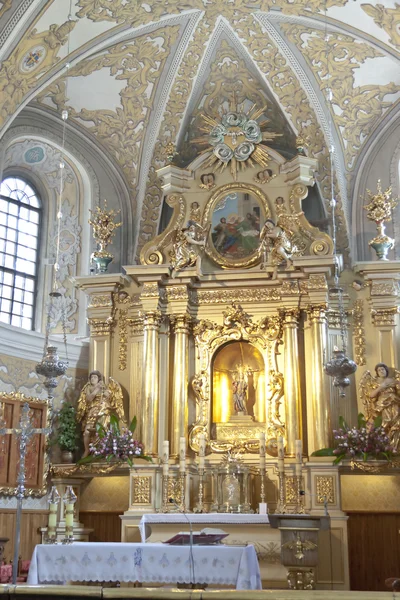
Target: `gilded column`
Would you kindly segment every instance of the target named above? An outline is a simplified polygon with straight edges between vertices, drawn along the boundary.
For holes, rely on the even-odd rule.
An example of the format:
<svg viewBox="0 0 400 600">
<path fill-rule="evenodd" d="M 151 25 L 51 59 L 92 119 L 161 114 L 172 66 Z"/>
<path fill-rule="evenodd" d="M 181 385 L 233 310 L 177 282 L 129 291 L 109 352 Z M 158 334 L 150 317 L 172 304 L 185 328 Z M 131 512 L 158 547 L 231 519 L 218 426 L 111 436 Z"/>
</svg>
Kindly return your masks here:
<svg viewBox="0 0 400 600">
<path fill-rule="evenodd" d="M 327 344 L 327 325 L 326 304 L 308 306 L 308 315 L 310 320 L 311 334 L 311 379 L 312 401 L 312 420 L 314 432 L 314 450 L 329 447 L 332 431 L 331 424 L 330 396 L 328 379 L 324 372 L 325 355 Z"/>
<path fill-rule="evenodd" d="M 180 437 L 187 437 L 188 427 L 188 369 L 189 333 L 191 317 L 187 314 L 174 315 L 171 320 L 175 336 L 174 351 L 173 379 L 172 384 L 172 412 L 171 435 L 171 456 L 179 456 L 179 449 Z"/>
<path fill-rule="evenodd" d="M 145 449 L 146 455 L 158 456 L 158 437 L 159 415 L 159 369 L 158 334 L 162 316 L 160 312 L 156 310 L 143 313 L 144 348 L 143 365 L 144 369 L 143 388 L 143 442 Z"/>
<path fill-rule="evenodd" d="M 284 361 L 284 380 L 285 398 L 286 416 L 287 454 L 290 456 L 295 456 L 295 439 L 301 439 L 302 425 L 301 402 L 301 396 L 299 370 L 298 337 L 298 322 L 300 311 L 296 308 L 291 309 L 283 309 L 279 311 L 283 321 Z"/>
</svg>

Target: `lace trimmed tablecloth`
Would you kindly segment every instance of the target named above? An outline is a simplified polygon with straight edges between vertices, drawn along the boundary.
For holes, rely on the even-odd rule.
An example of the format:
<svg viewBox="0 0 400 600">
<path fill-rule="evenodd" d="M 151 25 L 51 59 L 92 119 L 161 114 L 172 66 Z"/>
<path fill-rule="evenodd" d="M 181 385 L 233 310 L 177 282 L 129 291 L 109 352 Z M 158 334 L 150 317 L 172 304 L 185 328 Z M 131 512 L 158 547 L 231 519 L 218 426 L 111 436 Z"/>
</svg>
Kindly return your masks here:
<svg viewBox="0 0 400 600">
<path fill-rule="evenodd" d="M 196 546 L 192 548 L 193 564 L 189 546 L 170 546 L 163 544 L 139 543 L 101 543 L 80 542 L 69 545 L 37 545 L 33 554 L 27 584 L 55 583 L 60 584 L 70 581 L 107 581 L 159 583 L 173 584 L 180 583 L 202 583 L 234 586 L 238 589 L 261 589 L 260 571 L 254 546 L 237 547 L 220 545 L 212 546 Z"/>
<path fill-rule="evenodd" d="M 142 517 L 139 523 L 139 529 L 142 543 L 151 535 L 151 524 L 158 524 L 162 523 L 167 524 L 171 523 L 184 524 L 188 525 L 188 521 L 192 523 L 208 525 L 208 524 L 219 525 L 223 526 L 224 523 L 235 524 L 239 525 L 244 524 L 269 524 L 268 515 L 250 514 L 205 513 L 200 514 L 184 513 L 159 513 L 155 514 L 147 514 Z M 185 531 L 189 528 L 186 526 Z"/>
</svg>

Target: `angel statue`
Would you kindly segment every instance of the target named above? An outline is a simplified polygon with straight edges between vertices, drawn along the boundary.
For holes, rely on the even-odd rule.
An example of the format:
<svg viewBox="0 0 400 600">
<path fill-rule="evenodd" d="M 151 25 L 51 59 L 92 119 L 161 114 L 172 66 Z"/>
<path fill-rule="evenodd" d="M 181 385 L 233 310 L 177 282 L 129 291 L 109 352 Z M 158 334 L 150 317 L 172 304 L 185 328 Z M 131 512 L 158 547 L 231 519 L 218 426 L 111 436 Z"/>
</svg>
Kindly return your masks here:
<svg viewBox="0 0 400 600">
<path fill-rule="evenodd" d="M 120 423 L 125 424 L 125 419 L 123 405 L 123 396 L 120 384 L 111 377 L 109 379 L 108 385 L 105 384 L 102 374 L 98 370 L 94 370 L 89 375 L 88 381 L 83 388 L 78 401 L 77 412 L 77 421 L 81 423 L 83 435 L 84 451 L 82 458 L 88 457 L 90 450 L 89 446 L 92 437 L 96 430 L 96 424 L 100 423 L 103 427 L 108 428 L 110 421 L 110 416 L 113 414 L 117 416 Z"/>
<path fill-rule="evenodd" d="M 395 369 L 393 377 L 389 375 L 389 369 L 387 365 L 383 363 L 378 363 L 375 367 L 375 376 L 371 375 L 370 371 L 366 371 L 360 382 L 360 394 L 365 407 L 368 422 L 372 422 L 377 416 L 381 415 L 382 419 L 382 425 L 385 430 L 390 442 L 393 452 L 397 453 L 400 449 L 400 372 Z"/>
<path fill-rule="evenodd" d="M 177 231 L 175 242 L 172 250 L 170 254 L 170 260 L 172 268 L 175 272 L 179 271 L 187 267 L 197 265 L 200 271 L 200 249 L 205 247 L 207 233 L 199 224 L 193 221 L 189 221 L 187 227 Z"/>
<path fill-rule="evenodd" d="M 274 266 L 273 279 L 276 279 L 277 273 L 278 265 L 284 261 L 286 262 L 286 270 L 293 270 L 292 256 L 298 252 L 297 246 L 293 243 L 291 233 L 287 228 L 280 224 L 279 219 L 277 224 L 271 219 L 267 219 L 261 232 L 260 237 L 260 241 L 259 252 L 266 257 L 267 252 L 271 252 L 271 261 Z"/>
</svg>

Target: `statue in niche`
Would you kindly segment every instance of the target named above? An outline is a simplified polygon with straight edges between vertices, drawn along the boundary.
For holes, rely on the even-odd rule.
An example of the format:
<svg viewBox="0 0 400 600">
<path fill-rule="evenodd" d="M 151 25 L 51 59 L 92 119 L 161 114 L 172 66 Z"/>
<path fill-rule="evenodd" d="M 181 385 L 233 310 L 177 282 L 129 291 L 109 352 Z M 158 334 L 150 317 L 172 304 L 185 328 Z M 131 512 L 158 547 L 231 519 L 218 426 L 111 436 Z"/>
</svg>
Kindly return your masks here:
<svg viewBox="0 0 400 600">
<path fill-rule="evenodd" d="M 170 254 L 170 260 L 172 269 L 176 272 L 188 267 L 197 265 L 199 270 L 201 257 L 200 251 L 205 247 L 207 232 L 197 223 L 193 221 L 189 221 L 187 227 L 176 232 L 176 239 Z"/>
<path fill-rule="evenodd" d="M 123 396 L 120 384 L 111 377 L 109 379 L 108 385 L 105 384 L 102 374 L 98 370 L 94 370 L 89 375 L 89 379 L 82 390 L 78 401 L 77 412 L 77 421 L 81 423 L 83 435 L 84 451 L 82 458 L 88 457 L 90 451 L 90 445 L 91 439 L 95 433 L 97 423 L 100 423 L 104 428 L 108 428 L 110 421 L 110 416 L 113 414 L 118 417 L 120 424 L 125 425 L 125 420 L 123 404 Z"/>
<path fill-rule="evenodd" d="M 234 374 L 232 387 L 233 389 L 234 409 L 236 415 L 247 415 L 247 388 L 248 390 L 247 374 L 241 365 L 240 365 L 237 370 Z"/>
<path fill-rule="evenodd" d="M 382 424 L 390 441 L 393 452 L 397 453 L 400 449 L 400 371 L 394 370 L 394 376 L 390 376 L 389 367 L 383 363 L 378 363 L 375 367 L 375 376 L 371 375 L 370 371 L 366 371 L 360 382 L 360 394 L 364 404 L 368 421 L 372 423 L 375 418 L 380 415 L 382 416 Z"/>
</svg>

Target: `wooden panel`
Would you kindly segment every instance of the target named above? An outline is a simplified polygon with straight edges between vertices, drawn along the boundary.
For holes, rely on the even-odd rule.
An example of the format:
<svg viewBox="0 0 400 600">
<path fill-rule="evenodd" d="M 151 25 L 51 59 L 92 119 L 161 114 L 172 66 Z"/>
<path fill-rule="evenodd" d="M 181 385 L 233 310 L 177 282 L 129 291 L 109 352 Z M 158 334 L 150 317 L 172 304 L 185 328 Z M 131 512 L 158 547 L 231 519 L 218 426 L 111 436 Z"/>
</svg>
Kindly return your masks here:
<svg viewBox="0 0 400 600">
<path fill-rule="evenodd" d="M 41 542 L 41 535 L 39 529 L 47 525 L 48 513 L 41 511 L 23 511 L 21 522 L 21 530 L 20 555 L 23 560 L 30 560 L 35 546 Z M 14 541 L 16 518 L 16 510 L 2 510 L 0 513 L 0 536 L 9 538 L 5 548 L 5 559 L 8 563 L 13 557 L 14 547 Z"/>
<path fill-rule="evenodd" d="M 0 395 L 0 411 L 5 422 L 7 428 L 17 428 L 19 424 L 23 403 L 28 402 L 30 409 L 30 418 L 33 428 L 44 428 L 48 424 L 48 401 L 26 397 L 18 393 L 1 393 Z M 19 467 L 19 447 L 15 435 L 6 434 L 0 441 L 0 492 L 7 495 L 12 495 L 17 484 L 17 475 Z M 46 439 L 45 435 L 34 434 L 27 445 L 26 462 L 26 476 L 25 485 L 27 489 L 40 490 L 44 485 Z"/>
<path fill-rule="evenodd" d="M 121 521 L 120 516 L 124 512 L 84 512 L 80 511 L 79 517 L 84 526 L 95 530 L 90 535 L 90 541 L 97 542 L 121 542 Z"/>
<path fill-rule="evenodd" d="M 350 585 L 352 590 L 387 591 L 384 583 L 386 578 L 400 576 L 400 514 L 380 514 L 350 513 L 348 523 Z"/>
</svg>

